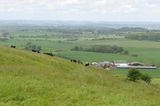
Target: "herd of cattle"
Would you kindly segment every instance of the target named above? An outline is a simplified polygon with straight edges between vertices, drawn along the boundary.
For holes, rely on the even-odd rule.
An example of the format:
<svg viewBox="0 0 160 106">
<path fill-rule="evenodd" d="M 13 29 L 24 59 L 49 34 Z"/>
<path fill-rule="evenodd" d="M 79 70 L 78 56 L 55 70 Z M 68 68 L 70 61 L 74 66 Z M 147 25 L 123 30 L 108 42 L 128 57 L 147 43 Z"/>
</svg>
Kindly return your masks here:
<svg viewBox="0 0 160 106">
<path fill-rule="evenodd" d="M 79 60 L 71 59 L 69 60 L 74 63 L 82 64 L 84 63 Z M 90 64 L 88 62 L 83 65 L 88 66 L 90 65 Z"/>
<path fill-rule="evenodd" d="M 54 56 L 54 54 L 46 52 L 43 53 L 43 54 L 51 56 Z M 33 49 L 30 51 L 37 53 L 42 53 L 38 50 Z M 11 48 L 16 48 L 16 46 L 12 45 L 11 44 Z"/>
<path fill-rule="evenodd" d="M 86 63 L 81 62 L 80 60 L 72 59 L 67 58 L 65 59 L 69 59 L 71 62 L 79 64 L 84 64 L 85 66 L 89 66 L 90 64 L 88 62 Z M 50 56 L 55 56 L 53 53 L 45 52 L 43 54 Z M 37 53 L 41 53 L 39 50 L 35 50 L 33 49 L 30 51 Z M 12 45 L 11 44 L 11 48 L 16 48 L 16 46 Z M 65 58 L 64 56 L 63 58 Z M 59 55 L 59 57 L 60 57 L 60 56 Z"/>
</svg>

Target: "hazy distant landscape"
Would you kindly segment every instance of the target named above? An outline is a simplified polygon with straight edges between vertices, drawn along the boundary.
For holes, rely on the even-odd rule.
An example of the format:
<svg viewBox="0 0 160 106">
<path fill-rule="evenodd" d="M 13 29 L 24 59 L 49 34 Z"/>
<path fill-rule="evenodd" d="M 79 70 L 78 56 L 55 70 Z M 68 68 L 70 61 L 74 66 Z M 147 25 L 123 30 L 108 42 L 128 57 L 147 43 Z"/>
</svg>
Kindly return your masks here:
<svg viewBox="0 0 160 106">
<path fill-rule="evenodd" d="M 0 106 L 160 106 L 160 23 L 160 16 L 159 12 L 160 8 L 160 0 L 0 0 Z"/>
<path fill-rule="evenodd" d="M 95 105 L 111 105 L 136 106 L 152 106 L 150 105 L 159 106 L 159 95 L 160 73 L 159 69 L 160 63 L 160 59 L 159 55 L 160 51 L 160 31 L 157 25 L 152 24 L 147 27 L 143 27 L 143 25 L 137 24 L 134 26 L 128 26 L 121 24 L 110 23 L 110 24 L 93 23 L 83 22 L 81 23 L 57 22 L 50 24 L 39 22 L 43 24 L 37 24 L 37 22 L 1 21 L 0 30 L 0 60 L 0 87 L 1 91 L 0 98 L 0 104 L 5 105 L 14 105 L 12 106 L 25 105 L 27 106 L 32 105 L 42 106 L 47 105 L 49 106 L 54 105 Z M 149 70 L 140 70 L 141 73 L 149 75 L 152 79 L 151 84 L 145 84 L 143 81 L 133 82 L 126 80 L 128 72 L 128 69 L 116 69 L 114 68 L 109 71 L 108 70 L 92 66 L 86 67 L 83 65 L 89 62 L 89 64 L 94 62 L 113 61 L 116 60 L 124 60 L 129 62 L 133 62 L 135 61 L 143 63 L 147 65 L 153 65 L 157 66 L 157 69 Z M 73 59 L 83 63 L 78 64 L 70 62 Z M 33 49 L 39 52 L 40 53 L 34 53 Z M 47 53 L 51 56 L 46 56 L 44 53 Z M 149 96 L 152 100 L 148 101 Z M 15 45 L 16 49 L 13 49 Z M 137 97 L 143 97 L 138 99 Z"/>
<path fill-rule="evenodd" d="M 160 58 L 159 56 L 160 50 L 160 35 L 159 37 L 160 32 L 159 28 L 160 24 L 156 23 L 127 23 L 117 22 L 117 24 L 109 22 L 103 22 L 105 23 L 99 22 L 96 23 L 92 22 L 63 22 L 35 21 L 1 21 L 0 32 L 1 30 L 0 36 L 1 34 L 0 44 L 9 46 L 14 44 L 17 48 L 26 49 L 29 45 L 34 47 L 27 48 L 31 50 L 39 46 L 40 52 L 50 52 L 54 54 L 63 58 L 72 59 L 76 59 L 81 61 L 85 63 L 88 62 L 92 63 L 93 62 L 113 61 L 116 60 L 125 60 L 130 62 L 135 61 L 141 62 L 148 65 L 153 65 L 160 66 L 159 62 Z M 120 53 L 116 52 L 117 53 L 107 52 L 101 52 L 97 51 L 92 53 L 92 50 L 88 51 L 86 50 L 95 46 L 98 46 L 104 48 L 103 46 L 117 46 L 122 48 L 124 50 Z M 145 71 L 144 69 L 144 73 L 148 73 L 155 78 L 160 77 L 159 68 L 157 70 L 153 70 Z M 116 71 L 115 69 L 115 73 L 119 73 L 123 75 L 127 73 L 128 70 L 122 70 Z M 81 48 L 81 50 L 74 50 L 74 47 Z"/>
<path fill-rule="evenodd" d="M 65 57 L 70 57 L 82 60 L 83 61 L 93 62 L 94 61 L 100 61 L 118 59 L 126 60 L 125 59 L 134 61 L 139 60 L 137 61 L 142 61 L 148 64 L 155 64 L 159 65 L 159 59 L 158 55 L 160 46 L 159 42 L 160 38 L 159 39 L 160 30 L 156 29 L 157 25 L 153 24 L 150 25 L 151 29 L 144 28 L 143 25 L 139 24 L 135 24 L 135 26 L 127 27 L 122 27 L 118 28 L 119 24 L 114 24 L 114 27 L 113 27 L 109 25 L 113 23 L 101 25 L 103 24 L 101 24 L 91 23 L 91 24 L 83 22 L 85 24 L 80 25 L 79 23 L 73 23 L 73 25 L 67 24 L 62 22 L 60 23 L 56 22 L 51 25 L 45 26 L 42 25 L 44 24 L 36 24 L 36 22 L 33 22 L 33 24 L 28 23 L 24 21 L 25 24 L 17 25 L 19 24 L 12 24 L 15 23 L 20 23 L 21 21 L 19 22 L 15 21 L 7 23 L 4 21 L 0 29 L 1 40 L 0 43 L 4 45 L 15 45 L 20 48 L 25 48 L 26 44 L 30 42 L 33 45 L 40 46 L 43 52 L 44 51 L 53 52 L 53 53 L 61 55 Z M 114 54 L 108 53 L 100 53 L 80 51 L 72 51 L 71 49 L 75 47 L 76 46 L 81 47 L 88 48 L 95 45 L 105 45 L 118 46 L 123 47 L 124 50 L 128 51 L 128 54 L 126 55 L 118 53 Z M 135 54 L 139 55 L 137 57 L 131 56 Z M 140 27 L 134 27 L 136 26 L 142 26 Z M 121 25 L 123 26 L 122 22 Z M 126 25 L 125 23 L 124 26 Z M 93 56 L 96 55 L 95 57 Z"/>
</svg>

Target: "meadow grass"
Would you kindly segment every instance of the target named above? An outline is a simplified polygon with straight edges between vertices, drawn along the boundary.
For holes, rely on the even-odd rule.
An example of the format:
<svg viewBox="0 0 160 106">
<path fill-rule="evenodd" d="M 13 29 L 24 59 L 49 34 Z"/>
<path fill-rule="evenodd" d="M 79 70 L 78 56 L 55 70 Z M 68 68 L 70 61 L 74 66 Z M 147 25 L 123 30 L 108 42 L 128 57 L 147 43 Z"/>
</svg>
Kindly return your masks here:
<svg viewBox="0 0 160 106">
<path fill-rule="evenodd" d="M 78 59 L 85 62 L 94 62 L 105 61 L 122 60 L 126 60 L 131 62 L 132 61 L 139 61 L 149 65 L 151 64 L 155 64 L 159 66 L 160 64 L 160 57 L 158 56 L 160 51 L 159 49 L 154 49 L 156 50 L 150 49 L 148 49 L 148 53 L 146 49 L 145 50 L 141 49 L 143 50 L 138 50 L 135 48 L 134 48 L 131 50 L 135 52 L 130 52 L 133 53 L 138 54 L 138 57 L 133 57 L 132 54 L 126 55 L 122 54 L 118 54 L 102 53 L 91 52 L 75 51 L 62 51 L 58 52 L 59 54 L 64 56 L 67 57 L 71 58 Z"/>
<path fill-rule="evenodd" d="M 66 60 L 56 57 L 52 57 L 41 54 L 32 53 L 32 52 L 4 47 L 0 47 L 0 57 L 1 61 L 0 62 L 0 105 L 3 106 L 98 106 L 96 105 L 103 106 L 160 106 L 160 85 L 148 85 L 143 82 L 138 82 L 136 83 L 128 81 L 123 78 L 116 76 L 111 72 L 108 72 L 102 69 L 98 69 L 93 67 L 85 67 L 82 65 L 71 63 L 70 61 Z"/>
<path fill-rule="evenodd" d="M 125 38 L 123 39 L 110 39 L 106 40 L 108 39 L 104 40 L 83 40 L 75 41 L 75 43 L 78 43 L 82 45 L 116 45 L 126 48 L 130 48 L 134 47 L 141 48 L 160 48 L 160 42 L 150 41 L 145 41 L 141 40 L 143 41 L 133 40 L 125 39 Z"/>
<path fill-rule="evenodd" d="M 159 66 L 160 64 L 160 57 L 158 56 L 160 52 L 160 44 L 159 42 L 145 41 L 140 41 L 123 39 L 113 40 L 98 40 L 94 41 L 90 40 L 86 40 L 68 41 L 63 41 L 63 40 L 59 42 L 58 38 L 56 42 L 55 38 L 54 40 L 50 39 L 51 40 L 43 39 L 40 40 L 35 38 L 35 39 L 30 40 L 28 39 L 13 39 L 3 42 L 1 40 L 0 44 L 7 45 L 15 45 L 20 48 L 24 48 L 27 42 L 29 42 L 29 41 L 36 45 L 38 45 L 42 47 L 42 51 L 55 52 L 61 55 L 66 57 L 79 59 L 82 61 L 87 61 L 91 62 L 95 61 L 114 60 L 119 60 L 138 61 L 143 62 L 147 64 L 155 64 Z M 76 52 L 70 51 L 74 46 L 78 46 L 87 47 L 93 45 L 98 45 L 96 44 L 103 45 L 116 45 L 124 47 L 124 49 L 129 51 L 129 55 L 115 54 L 102 53 L 88 52 Z M 136 57 L 130 56 L 133 54 L 138 54 L 138 57 Z"/>
<path fill-rule="evenodd" d="M 160 69 L 152 70 L 153 69 L 149 70 L 146 70 L 143 69 L 139 70 L 139 71 L 144 74 L 148 74 L 152 79 L 160 78 Z M 125 78 L 127 76 L 128 72 L 128 70 L 126 69 L 116 69 L 111 71 L 113 72 L 113 73 L 124 76 Z"/>
<path fill-rule="evenodd" d="M 74 44 L 73 43 L 65 42 L 58 42 L 58 39 L 57 41 L 53 40 L 49 39 L 51 40 L 45 39 L 41 39 L 43 40 L 37 39 L 17 39 L 13 40 L 9 40 L 4 42 L 0 42 L 1 45 L 9 45 L 7 46 L 11 45 L 15 45 L 19 48 L 24 48 L 27 43 L 30 42 L 34 45 L 36 45 L 41 46 L 43 51 L 47 51 L 48 49 L 48 51 L 63 50 L 69 50 L 74 47 Z"/>
</svg>

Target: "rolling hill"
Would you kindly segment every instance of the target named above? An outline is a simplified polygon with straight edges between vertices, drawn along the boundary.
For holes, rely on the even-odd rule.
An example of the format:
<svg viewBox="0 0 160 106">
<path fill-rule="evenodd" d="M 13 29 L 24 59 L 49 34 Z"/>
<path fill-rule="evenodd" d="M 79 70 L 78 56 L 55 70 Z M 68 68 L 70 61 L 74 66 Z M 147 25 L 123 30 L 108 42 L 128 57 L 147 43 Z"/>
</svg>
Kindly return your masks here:
<svg viewBox="0 0 160 106">
<path fill-rule="evenodd" d="M 41 54 L 31 52 L 17 49 L 13 49 L 6 47 L 1 46 L 0 49 L 0 106 L 55 106 L 53 105 L 60 106 L 160 106 L 160 85 L 148 85 L 142 82 L 138 82 L 136 83 L 128 81 L 123 78 L 116 76 L 110 72 L 105 71 L 102 69 L 98 69 L 91 67 L 85 67 L 82 65 L 71 63 L 70 61 L 66 60 L 56 57 L 52 57 Z"/>
</svg>

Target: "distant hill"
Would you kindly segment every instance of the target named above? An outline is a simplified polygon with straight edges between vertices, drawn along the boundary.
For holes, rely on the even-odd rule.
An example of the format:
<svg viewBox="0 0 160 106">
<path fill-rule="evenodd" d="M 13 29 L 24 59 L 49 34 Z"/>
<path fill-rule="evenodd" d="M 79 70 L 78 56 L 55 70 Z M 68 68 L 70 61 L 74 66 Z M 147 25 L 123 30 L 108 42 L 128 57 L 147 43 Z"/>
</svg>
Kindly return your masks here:
<svg viewBox="0 0 160 106">
<path fill-rule="evenodd" d="M 60 106 L 160 106 L 160 86 L 156 85 L 148 85 L 142 82 L 133 83 L 126 80 L 102 69 L 98 69 L 91 67 L 85 67 L 82 65 L 71 63 L 70 61 L 66 60 L 56 57 L 52 57 L 41 54 L 31 52 L 22 50 L 8 48 L 6 47 L 0 47 L 0 105 L 3 106 L 55 106 L 53 105 Z"/>
<path fill-rule="evenodd" d="M 141 27 L 123 27 L 118 29 L 115 31 L 126 32 L 144 32 L 149 30 Z"/>
<path fill-rule="evenodd" d="M 160 22 L 129 22 L 121 21 L 123 22 L 118 21 L 120 22 L 109 21 L 108 22 L 106 21 L 63 21 L 47 20 L 49 21 L 45 20 L 38 20 L 40 21 L 36 20 L 0 20 L 0 26 L 57 26 L 55 27 L 59 26 L 63 26 L 82 27 L 86 26 L 91 27 L 101 27 L 110 28 L 114 28 L 118 29 L 116 28 L 129 27 L 140 27 L 150 29 L 160 29 Z"/>
</svg>

